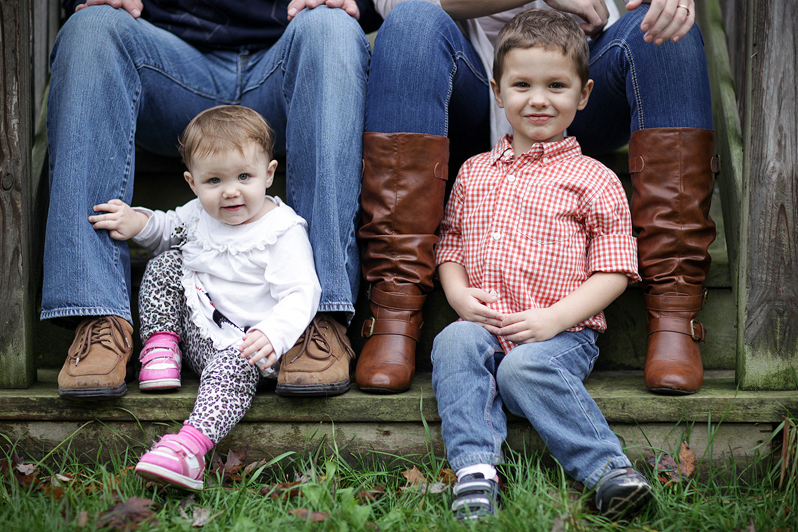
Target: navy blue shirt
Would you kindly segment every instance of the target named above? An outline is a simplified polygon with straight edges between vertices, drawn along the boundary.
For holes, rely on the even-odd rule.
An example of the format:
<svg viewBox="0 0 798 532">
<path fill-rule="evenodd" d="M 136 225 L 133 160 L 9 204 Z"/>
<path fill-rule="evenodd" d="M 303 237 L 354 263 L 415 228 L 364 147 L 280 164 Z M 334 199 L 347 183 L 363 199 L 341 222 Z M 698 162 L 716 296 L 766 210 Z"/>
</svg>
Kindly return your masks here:
<svg viewBox="0 0 798 532">
<path fill-rule="evenodd" d="M 287 8 L 290 0 L 263 1 L 258 0 L 145 0 L 142 18 L 176 35 L 197 48 L 212 49 L 235 49 L 246 48 L 253 49 L 271 46 L 279 39 L 288 23 Z M 376 12 L 373 3 L 369 0 L 356 0 L 360 11 L 360 23 L 366 33 L 376 30 L 382 20 Z M 74 13 L 75 6 L 85 2 L 85 0 L 61 0 L 67 16 Z"/>
</svg>

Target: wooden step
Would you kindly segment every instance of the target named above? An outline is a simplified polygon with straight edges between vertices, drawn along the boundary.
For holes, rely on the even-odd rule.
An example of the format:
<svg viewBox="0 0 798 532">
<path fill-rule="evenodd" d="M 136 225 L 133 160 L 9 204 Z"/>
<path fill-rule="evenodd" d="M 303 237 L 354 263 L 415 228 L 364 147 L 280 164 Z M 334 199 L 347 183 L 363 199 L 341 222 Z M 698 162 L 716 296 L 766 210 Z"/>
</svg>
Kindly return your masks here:
<svg viewBox="0 0 798 532">
<path fill-rule="evenodd" d="M 350 456 L 370 451 L 400 455 L 420 455 L 432 450 L 440 457 L 443 453 L 439 419 L 429 373 L 420 373 L 407 393 L 392 395 L 372 395 L 361 392 L 355 385 L 346 394 L 328 398 L 287 398 L 278 396 L 270 389 L 260 389 L 244 419 L 220 444 L 222 451 L 248 446 L 248 457 L 255 459 L 277 455 L 286 451 L 302 452 L 308 446 L 336 444 Z M 738 392 L 732 371 L 708 371 L 702 390 L 691 396 L 657 396 L 646 391 L 639 371 L 597 371 L 587 379 L 586 386 L 632 457 L 651 456 L 658 448 L 671 452 L 685 438 L 700 453 L 707 449 L 709 455 L 743 457 L 767 439 L 787 411 L 798 412 L 798 391 L 776 392 Z M 57 397 L 56 370 L 39 370 L 38 382 L 26 390 L 0 390 L 0 432 L 36 457 L 64 444 L 91 456 L 114 449 L 141 452 L 157 433 L 174 432 L 191 411 L 196 397 L 198 381 L 185 375 L 183 388 L 173 393 L 142 394 L 134 381 L 125 397 L 117 399 L 73 401 Z M 511 449 L 542 448 L 542 443 L 527 421 L 510 416 L 508 444 Z"/>
</svg>

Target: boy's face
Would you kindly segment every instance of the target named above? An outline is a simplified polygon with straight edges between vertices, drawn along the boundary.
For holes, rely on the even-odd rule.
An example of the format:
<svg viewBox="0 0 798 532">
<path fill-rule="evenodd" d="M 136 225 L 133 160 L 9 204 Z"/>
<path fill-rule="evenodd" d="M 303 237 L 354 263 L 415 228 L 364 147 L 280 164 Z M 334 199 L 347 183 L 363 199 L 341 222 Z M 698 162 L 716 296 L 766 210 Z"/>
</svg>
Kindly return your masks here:
<svg viewBox="0 0 798 532">
<path fill-rule="evenodd" d="M 204 157 L 194 157 L 191 162 L 191 167 L 184 176 L 205 210 L 213 218 L 230 225 L 238 225 L 252 222 L 260 218 L 274 207 L 274 204 L 266 199 L 265 192 L 272 183 L 277 161 L 267 161 L 266 154 L 253 142 L 246 145 L 242 151 L 232 149 Z"/>
<path fill-rule="evenodd" d="M 498 83 L 492 79 L 491 84 L 498 105 L 505 110 L 506 117 L 513 128 L 513 147 L 516 154 L 526 153 L 535 142 L 555 142 L 564 139 L 564 132 L 574 119 L 577 110 L 584 109 L 593 85 L 592 79 L 583 87 L 572 60 L 557 50 L 549 50 L 539 47 L 510 49 L 505 58 L 504 70 Z"/>
</svg>

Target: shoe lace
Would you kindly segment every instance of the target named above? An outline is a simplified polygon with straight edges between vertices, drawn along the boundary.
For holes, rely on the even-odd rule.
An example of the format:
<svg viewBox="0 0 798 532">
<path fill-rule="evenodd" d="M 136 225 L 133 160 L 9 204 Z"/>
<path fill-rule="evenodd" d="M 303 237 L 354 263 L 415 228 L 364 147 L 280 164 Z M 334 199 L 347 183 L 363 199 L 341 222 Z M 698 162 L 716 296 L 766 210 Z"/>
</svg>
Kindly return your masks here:
<svg viewBox="0 0 798 532">
<path fill-rule="evenodd" d="M 74 349 L 70 349 L 68 357 L 75 360 L 75 366 L 77 366 L 80 360 L 86 358 L 94 344 L 99 343 L 108 338 L 113 342 L 117 352 L 125 352 L 132 349 L 121 323 L 121 319 L 111 316 L 104 316 L 99 318 L 85 321 L 80 325 L 76 334 L 76 343 L 79 337 L 79 342 L 77 346 L 73 345 Z"/>
<path fill-rule="evenodd" d="M 333 334 L 337 339 L 339 344 L 343 346 L 350 358 L 355 358 L 354 350 L 342 339 L 338 330 L 336 327 L 327 325 L 327 320 L 314 318 L 309 325 L 298 341 L 301 342 L 302 346 L 296 355 L 290 360 L 291 364 L 305 354 L 308 356 L 317 360 L 322 360 L 332 355 L 332 348 L 324 335 L 320 329 L 319 322 L 325 323 L 320 327 L 326 330 L 332 330 Z M 325 355 L 322 356 L 315 355 L 308 348 L 311 342 Z"/>
</svg>

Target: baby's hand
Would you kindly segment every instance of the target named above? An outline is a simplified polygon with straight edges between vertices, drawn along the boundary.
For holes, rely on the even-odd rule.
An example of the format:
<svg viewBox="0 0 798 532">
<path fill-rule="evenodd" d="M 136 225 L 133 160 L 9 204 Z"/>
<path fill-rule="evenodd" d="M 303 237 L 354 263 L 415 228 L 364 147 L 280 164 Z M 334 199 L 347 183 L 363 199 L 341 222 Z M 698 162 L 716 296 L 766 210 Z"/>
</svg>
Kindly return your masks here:
<svg viewBox="0 0 798 532">
<path fill-rule="evenodd" d="M 260 369 L 264 369 L 273 366 L 277 361 L 277 356 L 274 351 L 273 347 L 266 335 L 257 329 L 252 329 L 243 337 L 243 341 L 239 349 L 241 353 L 240 357 L 248 359 L 248 364 L 253 365 L 257 364 Z"/>
<path fill-rule="evenodd" d="M 96 212 L 100 212 L 105 211 L 105 214 L 93 215 L 88 218 L 89 222 L 92 223 L 95 230 L 104 229 L 108 230 L 111 237 L 117 240 L 127 240 L 136 236 L 143 230 L 150 218 L 147 214 L 133 210 L 130 206 L 117 199 L 113 199 L 106 203 L 97 205 L 92 208 Z"/>
</svg>

